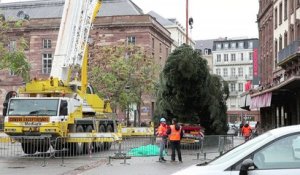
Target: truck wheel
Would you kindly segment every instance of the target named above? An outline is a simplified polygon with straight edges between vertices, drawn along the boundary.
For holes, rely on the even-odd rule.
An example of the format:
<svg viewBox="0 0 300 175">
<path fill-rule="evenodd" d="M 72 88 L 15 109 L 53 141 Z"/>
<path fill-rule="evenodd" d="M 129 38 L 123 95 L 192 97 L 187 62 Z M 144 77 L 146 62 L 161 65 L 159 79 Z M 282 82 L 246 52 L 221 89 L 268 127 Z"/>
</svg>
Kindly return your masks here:
<svg viewBox="0 0 300 175">
<path fill-rule="evenodd" d="M 111 148 L 112 142 L 105 142 L 104 145 L 104 150 L 109 150 Z M 108 125 L 106 129 L 106 132 L 113 132 L 113 129 L 111 125 Z"/>
<path fill-rule="evenodd" d="M 84 153 L 92 153 L 94 151 L 94 147 L 93 144 L 94 146 L 93 142 L 91 143 L 85 143 L 84 146 Z M 92 133 L 93 128 L 90 124 L 86 129 L 85 132 Z"/>
<path fill-rule="evenodd" d="M 49 142 L 46 141 L 48 140 L 43 140 L 45 141 L 38 142 L 37 149 L 38 152 L 47 152 L 49 150 L 50 146 Z"/>
<path fill-rule="evenodd" d="M 35 144 L 34 143 L 26 142 L 28 143 L 24 142 L 26 143 L 21 143 L 22 149 L 25 154 L 32 154 L 36 153 L 37 149 Z"/>
<path fill-rule="evenodd" d="M 104 143 L 102 142 L 95 142 L 95 146 L 94 144 L 96 151 L 103 151 L 104 149 Z M 98 131 L 101 133 L 105 133 L 105 126 L 104 125 L 100 125 Z"/>
<path fill-rule="evenodd" d="M 74 143 L 70 143 L 68 144 L 69 154 L 72 156 L 74 156 L 82 154 L 84 149 L 84 143 L 82 142 L 78 142 Z M 84 132 L 84 130 L 82 126 L 83 125 L 78 125 L 76 128 L 76 132 L 79 133 Z"/>
</svg>

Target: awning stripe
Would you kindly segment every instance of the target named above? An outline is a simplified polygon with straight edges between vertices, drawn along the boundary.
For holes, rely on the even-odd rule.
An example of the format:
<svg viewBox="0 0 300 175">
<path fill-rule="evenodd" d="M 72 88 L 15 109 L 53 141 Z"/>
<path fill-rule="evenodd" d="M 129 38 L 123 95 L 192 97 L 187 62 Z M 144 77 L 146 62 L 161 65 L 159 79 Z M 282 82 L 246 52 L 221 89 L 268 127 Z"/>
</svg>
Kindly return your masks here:
<svg viewBox="0 0 300 175">
<path fill-rule="evenodd" d="M 270 92 L 257 96 L 251 98 L 251 102 L 250 109 L 261 108 L 263 107 L 267 107 L 271 106 L 272 92 Z"/>
</svg>

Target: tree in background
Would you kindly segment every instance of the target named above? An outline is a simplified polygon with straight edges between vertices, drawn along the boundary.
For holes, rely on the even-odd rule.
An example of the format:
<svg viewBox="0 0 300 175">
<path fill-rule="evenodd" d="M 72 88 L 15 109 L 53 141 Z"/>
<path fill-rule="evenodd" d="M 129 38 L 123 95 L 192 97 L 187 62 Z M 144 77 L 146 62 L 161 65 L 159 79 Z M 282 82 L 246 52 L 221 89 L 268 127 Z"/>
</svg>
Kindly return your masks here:
<svg viewBox="0 0 300 175">
<path fill-rule="evenodd" d="M 139 109 L 142 102 L 142 94 L 148 94 L 152 95 L 154 92 L 154 85 L 157 73 L 156 73 L 158 66 L 154 62 L 154 60 L 145 53 L 141 47 L 130 45 L 126 46 L 122 44 L 117 46 L 94 46 L 93 51 L 93 55 L 89 63 L 89 78 L 91 83 L 97 90 L 100 96 L 104 98 L 109 98 L 111 105 L 114 110 L 118 108 L 129 113 L 129 107 L 133 104 L 137 104 L 138 117 L 140 116 Z M 127 122 L 128 120 L 128 115 L 127 116 Z"/>
<path fill-rule="evenodd" d="M 0 70 L 4 70 L 4 69 L 12 71 L 15 75 L 20 76 L 22 77 L 25 82 L 29 81 L 30 77 L 29 74 L 30 68 L 30 64 L 26 58 L 24 51 L 24 50 L 27 46 L 26 42 L 25 42 L 24 38 L 20 38 L 20 39 L 16 41 L 16 45 L 14 46 L 9 45 L 10 43 L 10 39 L 7 34 L 17 28 L 21 27 L 23 23 L 23 21 L 12 22 L 6 21 L 5 20 L 3 16 L 0 16 Z"/>
<path fill-rule="evenodd" d="M 156 114 L 167 117 L 174 116 L 178 117 L 180 122 L 195 123 L 200 123 L 207 129 L 206 133 L 222 134 L 227 130 L 226 119 L 227 121 L 226 110 L 226 99 L 228 95 L 228 86 L 222 82 L 219 77 L 210 75 L 209 72 L 206 60 L 202 58 L 200 54 L 187 45 L 182 45 L 173 52 L 169 57 L 161 75 L 160 76 L 159 84 L 157 87 L 157 93 Z"/>
</svg>

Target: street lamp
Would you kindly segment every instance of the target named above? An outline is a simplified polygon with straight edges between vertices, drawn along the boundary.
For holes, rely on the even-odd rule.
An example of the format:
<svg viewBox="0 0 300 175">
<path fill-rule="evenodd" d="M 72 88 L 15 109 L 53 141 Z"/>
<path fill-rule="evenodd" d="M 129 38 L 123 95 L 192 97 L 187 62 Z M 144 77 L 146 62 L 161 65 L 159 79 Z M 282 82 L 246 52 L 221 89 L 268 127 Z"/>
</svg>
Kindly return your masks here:
<svg viewBox="0 0 300 175">
<path fill-rule="evenodd" d="M 188 36 L 189 38 L 188 33 L 188 24 L 189 26 L 188 19 L 188 14 L 189 6 L 188 8 L 189 4 L 188 5 L 189 1 L 190 0 L 186 0 L 186 43 L 188 46 Z"/>
<path fill-rule="evenodd" d="M 194 24 L 193 18 L 189 18 L 189 0 L 186 0 L 186 44 L 189 45 L 189 31 L 188 29 L 190 24 L 191 30 L 193 27 L 193 22 Z"/>
</svg>

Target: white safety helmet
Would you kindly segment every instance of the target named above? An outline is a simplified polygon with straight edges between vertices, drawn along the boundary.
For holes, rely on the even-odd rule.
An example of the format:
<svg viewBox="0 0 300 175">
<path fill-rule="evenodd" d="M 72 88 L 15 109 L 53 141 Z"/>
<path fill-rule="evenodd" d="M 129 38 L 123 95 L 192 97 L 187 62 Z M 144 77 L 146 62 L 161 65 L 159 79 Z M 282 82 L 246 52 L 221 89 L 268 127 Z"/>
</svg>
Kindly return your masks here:
<svg viewBox="0 0 300 175">
<path fill-rule="evenodd" d="M 161 118 L 160 121 L 161 122 L 166 122 L 166 119 L 165 118 Z"/>
</svg>

